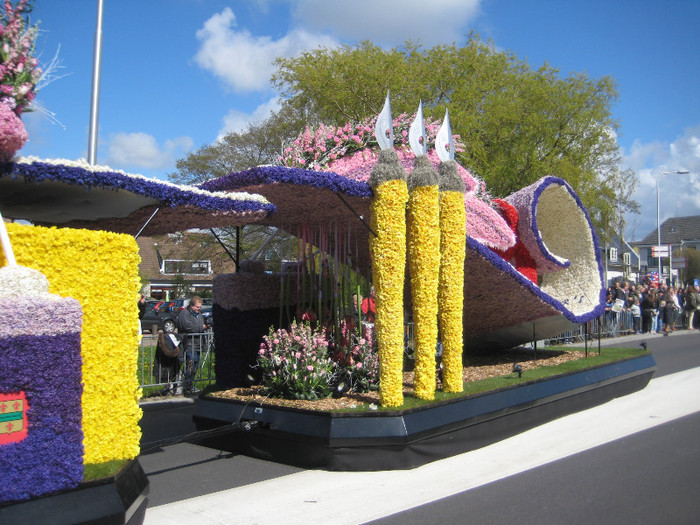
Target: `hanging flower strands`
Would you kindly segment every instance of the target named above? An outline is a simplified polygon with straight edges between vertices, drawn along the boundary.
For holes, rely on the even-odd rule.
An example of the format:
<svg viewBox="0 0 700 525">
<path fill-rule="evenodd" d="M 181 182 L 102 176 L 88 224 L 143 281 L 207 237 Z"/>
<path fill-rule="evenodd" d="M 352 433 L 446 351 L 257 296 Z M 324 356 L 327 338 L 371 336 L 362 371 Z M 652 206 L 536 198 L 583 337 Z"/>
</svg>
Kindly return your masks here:
<svg viewBox="0 0 700 525">
<path fill-rule="evenodd" d="M 464 286 L 464 265 L 466 250 L 466 215 L 464 203 L 465 186 L 463 179 L 459 176 L 454 158 L 454 151 L 448 111 L 436 139 L 437 153 L 442 162 L 439 168 L 440 196 L 440 263 L 438 295 L 439 313 L 439 321 L 443 346 L 443 390 L 447 392 L 461 392 L 463 388 L 462 374 Z"/>
<path fill-rule="evenodd" d="M 415 165 L 408 178 L 409 196 L 407 215 L 408 252 L 416 346 L 415 373 L 415 393 L 418 398 L 430 400 L 434 399 L 436 384 L 436 362 L 438 295 L 438 280 L 440 264 L 440 239 L 438 175 L 427 155 L 425 132 L 421 101 L 416 117 L 410 129 L 409 138 L 415 156 Z"/>
<path fill-rule="evenodd" d="M 376 136 L 387 138 L 384 143 L 387 147 L 380 151 L 379 160 L 372 171 L 369 183 L 374 192 L 371 208 L 371 227 L 377 236 L 370 236 L 370 249 L 376 306 L 376 328 L 380 366 L 380 400 L 382 405 L 390 407 L 403 405 L 403 298 L 406 252 L 406 205 L 408 194 L 405 172 L 398 162 L 398 157 L 393 147 L 392 132 L 382 124 L 375 129 Z M 388 93 L 382 114 L 390 114 L 390 103 Z M 378 122 L 391 122 L 390 118 L 381 118 Z"/>
</svg>

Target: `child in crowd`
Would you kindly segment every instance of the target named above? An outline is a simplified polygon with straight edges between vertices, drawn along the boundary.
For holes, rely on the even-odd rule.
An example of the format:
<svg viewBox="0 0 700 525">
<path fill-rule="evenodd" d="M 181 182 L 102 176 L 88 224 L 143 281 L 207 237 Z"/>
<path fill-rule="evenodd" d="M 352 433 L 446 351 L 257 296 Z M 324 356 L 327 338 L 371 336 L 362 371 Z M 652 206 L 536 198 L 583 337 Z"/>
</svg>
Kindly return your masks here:
<svg viewBox="0 0 700 525">
<path fill-rule="evenodd" d="M 634 333 L 639 334 L 641 333 L 641 310 L 640 305 L 639 298 L 635 297 L 632 305 L 630 309 L 633 317 L 633 327 Z"/>
</svg>

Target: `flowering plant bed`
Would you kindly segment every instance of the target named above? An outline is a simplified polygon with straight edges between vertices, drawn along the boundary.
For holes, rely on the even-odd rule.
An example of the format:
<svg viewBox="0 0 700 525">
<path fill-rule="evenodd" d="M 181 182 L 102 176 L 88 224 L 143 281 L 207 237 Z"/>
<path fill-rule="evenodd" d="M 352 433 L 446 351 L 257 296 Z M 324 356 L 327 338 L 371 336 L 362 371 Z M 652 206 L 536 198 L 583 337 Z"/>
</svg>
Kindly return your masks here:
<svg viewBox="0 0 700 525">
<path fill-rule="evenodd" d="M 644 388 L 655 371 L 655 362 L 650 354 L 635 350 L 622 351 L 584 359 L 581 352 L 538 352 L 538 361 L 545 360 L 544 356 L 561 361 L 557 366 L 537 366 L 521 349 L 508 357 L 517 357 L 524 371 L 522 379 L 512 372 L 513 361 L 508 359 L 472 367 L 478 379 L 465 382 L 465 392 L 457 394 L 439 393 L 433 401 L 419 400 L 410 395 L 410 374 L 404 374 L 406 395 L 403 406 L 380 409 L 374 393 L 348 395 L 338 399 L 310 401 L 264 398 L 256 388 L 203 393 L 197 405 L 194 418 L 199 429 L 207 429 L 243 421 L 252 422 L 250 432 L 222 434 L 203 444 L 296 465 L 334 470 L 367 470 L 411 468 L 431 461 L 481 447 L 545 422 Z"/>
</svg>

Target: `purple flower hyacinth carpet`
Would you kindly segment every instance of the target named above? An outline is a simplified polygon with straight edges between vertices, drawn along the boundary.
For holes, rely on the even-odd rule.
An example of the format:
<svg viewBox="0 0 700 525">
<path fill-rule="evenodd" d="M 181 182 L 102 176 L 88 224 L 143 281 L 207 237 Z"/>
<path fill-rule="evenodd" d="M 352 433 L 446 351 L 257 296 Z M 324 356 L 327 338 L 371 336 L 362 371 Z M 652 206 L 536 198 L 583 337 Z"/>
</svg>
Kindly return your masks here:
<svg viewBox="0 0 700 525">
<path fill-rule="evenodd" d="M 12 294 L 12 280 L 7 273 L 30 269 L 19 267 L 0 267 L 0 301 L 3 321 L 0 325 L 0 456 L 0 504 L 24 500 L 76 487 L 83 479 L 83 434 L 81 424 L 82 364 L 80 352 L 81 344 L 82 309 L 78 301 L 28 289 L 23 295 Z"/>
</svg>

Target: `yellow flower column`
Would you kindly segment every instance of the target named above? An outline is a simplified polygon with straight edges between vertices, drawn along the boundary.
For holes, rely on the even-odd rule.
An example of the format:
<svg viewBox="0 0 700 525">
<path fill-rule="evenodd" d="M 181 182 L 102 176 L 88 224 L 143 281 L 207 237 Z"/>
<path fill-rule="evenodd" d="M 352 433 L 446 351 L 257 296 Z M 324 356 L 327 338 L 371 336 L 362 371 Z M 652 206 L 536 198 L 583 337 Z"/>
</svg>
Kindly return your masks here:
<svg viewBox="0 0 700 525">
<path fill-rule="evenodd" d="M 373 170 L 369 182 L 374 194 L 371 206 L 371 227 L 376 236 L 370 233 L 370 251 L 372 259 L 373 282 L 375 289 L 376 313 L 376 329 L 380 367 L 380 401 L 383 406 L 399 406 L 403 404 L 403 300 L 406 254 L 406 203 L 408 199 L 408 193 L 404 169 L 399 165 L 397 153 L 393 149 L 381 150 L 378 162 Z"/>
<path fill-rule="evenodd" d="M 443 346 L 443 390 L 447 392 L 463 392 L 463 365 L 462 361 L 463 343 L 463 321 L 464 267 L 466 244 L 466 214 L 464 200 L 465 185 L 458 173 L 455 161 L 451 160 L 442 163 L 439 168 L 440 192 L 440 263 L 438 299 L 439 305 L 439 321 Z"/>
<path fill-rule="evenodd" d="M 18 264 L 38 270 L 49 279 L 50 293 L 77 299 L 83 308 L 83 320 L 81 343 L 83 388 L 82 403 L 84 442 L 84 463 L 97 464 L 115 460 L 132 459 L 139 455 L 141 432 L 138 422 L 143 414 L 137 402 L 140 396 L 137 374 L 139 345 L 137 300 L 140 287 L 138 245 L 132 236 L 102 231 L 7 224 L 8 229 L 16 254 Z M 4 265 L 0 251 L 0 266 Z"/>
<path fill-rule="evenodd" d="M 440 263 L 440 216 L 438 175 L 431 162 L 425 154 L 415 158 L 415 167 L 409 176 L 409 196 L 407 220 L 409 265 L 416 344 L 415 375 L 415 395 L 419 398 L 429 400 L 434 399 L 436 383 L 436 359 L 438 300 L 438 282 Z"/>
</svg>

